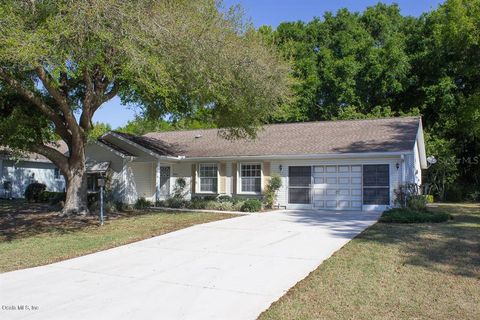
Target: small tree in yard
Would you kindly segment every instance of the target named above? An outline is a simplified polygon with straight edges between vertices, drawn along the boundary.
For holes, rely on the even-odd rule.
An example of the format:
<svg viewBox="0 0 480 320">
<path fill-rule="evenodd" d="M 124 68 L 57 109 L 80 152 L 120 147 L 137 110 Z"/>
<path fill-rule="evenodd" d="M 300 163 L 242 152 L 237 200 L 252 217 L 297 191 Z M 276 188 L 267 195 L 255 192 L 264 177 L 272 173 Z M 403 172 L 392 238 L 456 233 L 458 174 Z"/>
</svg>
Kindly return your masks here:
<svg viewBox="0 0 480 320">
<path fill-rule="evenodd" d="M 0 2 L 0 143 L 13 149 L 31 151 L 44 155 L 57 165 L 67 181 L 67 194 L 63 214 L 83 214 L 87 212 L 87 184 L 85 162 L 85 145 L 92 130 L 92 116 L 107 101 L 118 95 L 124 104 L 141 105 L 146 113 L 161 117 L 167 115 L 180 118 L 205 109 L 210 112 L 215 125 L 226 130 L 221 132 L 227 137 L 255 136 L 256 130 L 288 96 L 288 69 L 271 49 L 265 46 L 255 30 L 244 22 L 237 9 L 222 14 L 220 2 L 213 0 L 192 0 L 162 1 L 140 0 L 131 1 L 113 0 L 5 0 Z M 69 147 L 66 155 L 58 151 L 53 143 L 60 138 Z"/>
</svg>

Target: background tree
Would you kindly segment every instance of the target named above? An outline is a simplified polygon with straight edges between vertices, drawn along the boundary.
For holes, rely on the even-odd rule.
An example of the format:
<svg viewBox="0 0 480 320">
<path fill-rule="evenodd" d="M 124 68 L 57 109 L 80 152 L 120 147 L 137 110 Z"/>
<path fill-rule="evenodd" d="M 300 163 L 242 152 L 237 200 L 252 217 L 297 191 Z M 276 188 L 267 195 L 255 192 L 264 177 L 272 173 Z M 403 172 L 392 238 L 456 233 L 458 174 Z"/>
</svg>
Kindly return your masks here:
<svg viewBox="0 0 480 320">
<path fill-rule="evenodd" d="M 88 136 L 90 140 L 94 141 L 101 137 L 101 136 L 107 132 L 112 130 L 111 126 L 107 123 L 106 123 L 97 122 L 92 124 L 92 129 L 88 132 Z"/>
<path fill-rule="evenodd" d="M 87 212 L 86 193 L 85 145 L 93 128 L 92 117 L 102 104 L 118 95 L 124 104 L 139 105 L 148 113 L 157 117 L 169 116 L 174 117 L 189 116 L 203 109 L 208 109 L 216 126 L 229 129 L 223 133 L 229 137 L 254 136 L 257 129 L 288 94 L 287 68 L 270 48 L 266 46 L 252 27 L 244 23 L 241 15 L 235 9 L 222 14 L 219 2 L 212 0 L 136 1 L 104 0 L 4 0 L 0 4 L 0 100 L 7 116 L 0 120 L 2 144 L 14 148 L 34 151 L 45 156 L 58 166 L 68 183 L 64 214 Z M 52 144 L 58 137 L 68 145 L 68 154 L 61 154 Z"/>
<path fill-rule="evenodd" d="M 293 89 L 295 96 L 290 103 L 281 107 L 269 121 L 274 122 L 372 118 L 405 115 L 422 115 L 425 129 L 429 137 L 428 153 L 439 157 L 438 172 L 432 167 L 426 177 L 428 182 L 438 185 L 436 177 L 445 176 L 443 187 L 431 189 L 442 199 L 461 192 L 465 198 L 480 188 L 480 68 L 480 0 L 447 0 L 436 9 L 417 18 L 401 16 L 398 5 L 378 4 L 368 8 L 360 14 L 343 9 L 334 14 L 326 12 L 322 18 L 316 18 L 309 22 L 283 22 L 274 30 L 268 27 L 261 27 L 259 31 L 266 41 L 275 44 L 283 56 L 292 62 L 292 74 L 295 79 Z"/>
</svg>

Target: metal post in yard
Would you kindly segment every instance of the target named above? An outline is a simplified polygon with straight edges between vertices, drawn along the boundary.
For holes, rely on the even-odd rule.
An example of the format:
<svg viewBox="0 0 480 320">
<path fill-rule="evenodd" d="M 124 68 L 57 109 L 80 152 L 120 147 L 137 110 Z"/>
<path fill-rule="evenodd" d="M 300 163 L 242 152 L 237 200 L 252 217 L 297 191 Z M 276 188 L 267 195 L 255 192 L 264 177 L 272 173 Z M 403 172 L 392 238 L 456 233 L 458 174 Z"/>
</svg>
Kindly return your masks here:
<svg viewBox="0 0 480 320">
<path fill-rule="evenodd" d="M 104 210 L 103 193 L 104 189 L 105 181 L 103 177 L 99 177 L 101 178 L 98 178 L 98 184 L 100 187 L 100 218 L 101 224 L 103 227 L 104 223 Z"/>
</svg>

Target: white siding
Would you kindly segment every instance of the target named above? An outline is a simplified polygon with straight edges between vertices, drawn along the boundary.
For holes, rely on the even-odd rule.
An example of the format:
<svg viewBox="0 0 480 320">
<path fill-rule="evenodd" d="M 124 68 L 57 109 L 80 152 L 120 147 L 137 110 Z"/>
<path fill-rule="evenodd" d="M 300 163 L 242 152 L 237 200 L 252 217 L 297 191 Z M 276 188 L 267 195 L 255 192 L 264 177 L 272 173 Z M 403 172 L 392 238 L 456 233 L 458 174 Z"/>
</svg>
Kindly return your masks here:
<svg viewBox="0 0 480 320">
<path fill-rule="evenodd" d="M 36 162 L 30 161 L 21 161 L 17 162 L 9 160 L 3 160 L 2 172 L 0 172 L 0 197 L 4 197 L 3 182 L 6 181 L 12 181 L 12 196 L 15 198 L 23 198 L 26 187 L 31 183 L 35 181 L 46 185 L 48 191 L 61 192 L 65 190 L 65 182 L 64 178 L 61 174 L 58 179 L 55 179 L 55 165 L 51 163 Z"/>
<path fill-rule="evenodd" d="M 419 150 L 418 146 L 418 142 L 415 143 L 414 154 L 414 161 L 415 165 L 414 168 L 415 172 L 414 173 L 415 181 L 414 181 L 417 185 L 421 185 L 422 183 L 422 172 L 421 167 Z"/>
<path fill-rule="evenodd" d="M 191 170 L 192 163 L 187 163 L 181 162 L 183 163 L 176 163 L 172 165 L 171 166 L 171 173 L 172 177 L 170 182 L 171 190 L 170 194 L 173 194 L 173 190 L 175 186 L 177 177 L 178 178 L 182 178 L 184 179 L 186 183 L 185 192 L 185 198 L 187 199 L 191 199 L 191 190 L 192 186 L 191 185 L 192 181 L 191 174 Z"/>
<path fill-rule="evenodd" d="M 390 164 L 390 193 L 391 205 L 393 205 L 394 197 L 394 190 L 398 188 L 401 178 L 401 157 L 391 157 L 390 158 L 354 159 L 322 159 L 314 160 L 316 159 L 300 160 L 276 160 L 271 162 L 271 173 L 281 176 L 282 180 L 282 186 L 279 191 L 277 197 L 277 202 L 279 205 L 284 207 L 288 205 L 288 166 L 299 166 L 328 165 L 352 165 L 375 164 Z M 400 168 L 396 168 L 397 163 L 399 164 Z M 280 171 L 280 166 L 282 166 L 282 171 Z"/>
<path fill-rule="evenodd" d="M 135 202 L 138 198 L 144 198 L 150 201 L 155 201 L 156 190 L 155 187 L 155 172 L 156 170 L 155 163 L 151 162 L 130 162 L 127 167 L 127 193 L 126 202 L 131 204 Z"/>
<path fill-rule="evenodd" d="M 125 181 L 127 167 L 125 164 L 126 160 L 113 152 L 103 147 L 96 144 L 88 144 L 86 147 L 86 151 L 87 161 L 104 162 L 110 162 L 111 176 L 111 188 L 113 196 L 115 201 L 130 203 L 128 200 L 128 196 Z"/>
</svg>

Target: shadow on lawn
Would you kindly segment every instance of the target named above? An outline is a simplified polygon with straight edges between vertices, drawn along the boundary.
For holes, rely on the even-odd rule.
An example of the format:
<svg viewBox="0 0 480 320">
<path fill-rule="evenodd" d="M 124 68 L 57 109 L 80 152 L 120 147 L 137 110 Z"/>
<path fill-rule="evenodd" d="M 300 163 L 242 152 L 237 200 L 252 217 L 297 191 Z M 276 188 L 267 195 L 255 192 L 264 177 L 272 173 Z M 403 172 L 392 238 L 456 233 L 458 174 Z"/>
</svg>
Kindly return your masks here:
<svg viewBox="0 0 480 320">
<path fill-rule="evenodd" d="M 361 241 L 373 241 L 388 245 L 401 245 L 405 247 L 402 251 L 403 259 L 405 264 L 426 268 L 437 272 L 480 279 L 480 215 L 477 208 L 477 213 L 473 213 L 473 210 L 460 210 L 453 212 L 454 220 L 444 223 L 432 224 L 388 224 L 380 223 L 367 230 L 357 238 Z"/>
<path fill-rule="evenodd" d="M 24 238 L 40 234 L 54 233 L 59 234 L 73 232 L 95 224 L 92 218 L 88 217 L 82 218 L 62 218 L 46 204 L 27 203 L 23 201 L 18 200 L 14 201 L 0 201 L 0 241 L 11 241 L 17 239 Z"/>
<path fill-rule="evenodd" d="M 28 203 L 22 200 L 8 201 L 0 200 L 0 241 L 10 241 L 42 234 L 65 234 L 80 231 L 88 227 L 98 226 L 99 222 L 98 215 L 64 217 L 60 217 L 58 212 L 52 211 L 52 208 L 47 204 Z M 116 219 L 131 216 L 135 216 L 150 213 L 146 211 L 141 212 L 107 214 L 106 219 Z"/>
<path fill-rule="evenodd" d="M 409 224 L 395 224 L 377 223 L 357 236 L 358 241 L 371 241 L 386 245 L 396 245 L 401 246 L 402 257 L 405 264 L 426 268 L 437 272 L 476 278 L 480 278 L 480 206 L 472 205 L 455 205 L 437 207 L 430 210 L 438 210 L 450 213 L 455 219 L 445 223 Z M 314 226 L 327 226 L 331 236 L 345 238 L 350 238 L 355 236 L 364 229 L 368 222 L 378 217 L 371 213 L 347 212 L 337 213 L 329 211 L 289 211 L 285 220 Z"/>
</svg>

